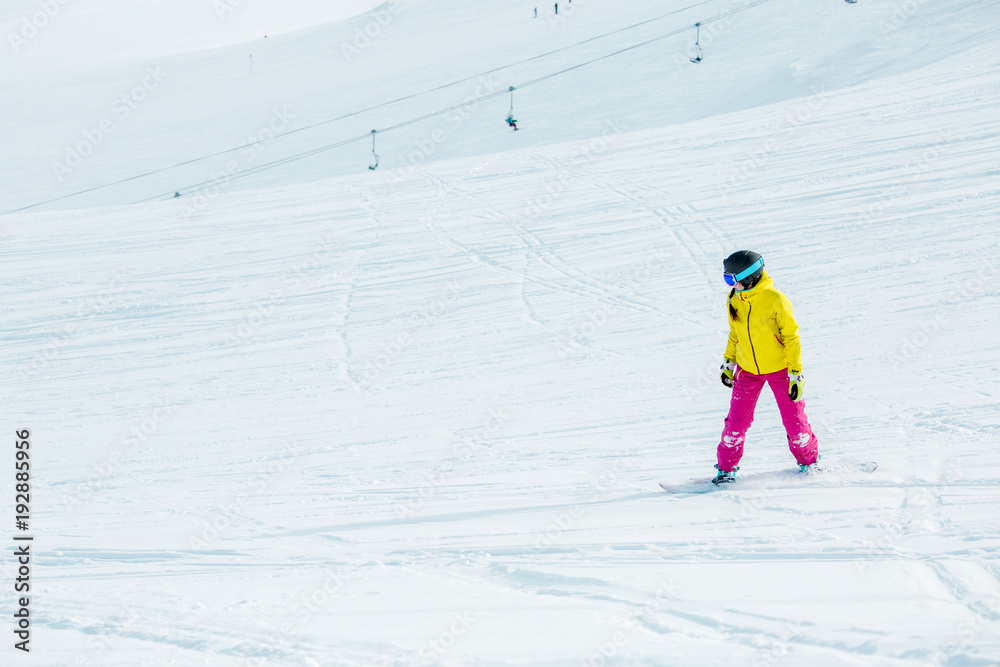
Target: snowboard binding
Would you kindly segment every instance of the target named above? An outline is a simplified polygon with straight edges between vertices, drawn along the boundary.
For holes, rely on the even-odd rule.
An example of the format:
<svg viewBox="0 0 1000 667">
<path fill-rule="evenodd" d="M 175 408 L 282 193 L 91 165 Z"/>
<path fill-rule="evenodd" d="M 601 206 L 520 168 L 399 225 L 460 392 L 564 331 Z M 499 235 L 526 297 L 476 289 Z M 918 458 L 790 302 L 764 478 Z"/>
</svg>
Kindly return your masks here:
<svg viewBox="0 0 1000 667">
<path fill-rule="evenodd" d="M 819 463 L 822 456 L 818 455 L 816 460 L 811 464 L 804 465 L 799 463 L 800 472 L 807 474 L 823 470 Z"/>
<path fill-rule="evenodd" d="M 723 471 L 718 468 L 718 463 L 714 466 L 718 471 L 717 476 L 711 480 L 713 484 L 717 485 L 727 483 L 732 483 L 736 481 L 736 473 L 739 469 L 738 465 L 733 471 Z"/>
</svg>

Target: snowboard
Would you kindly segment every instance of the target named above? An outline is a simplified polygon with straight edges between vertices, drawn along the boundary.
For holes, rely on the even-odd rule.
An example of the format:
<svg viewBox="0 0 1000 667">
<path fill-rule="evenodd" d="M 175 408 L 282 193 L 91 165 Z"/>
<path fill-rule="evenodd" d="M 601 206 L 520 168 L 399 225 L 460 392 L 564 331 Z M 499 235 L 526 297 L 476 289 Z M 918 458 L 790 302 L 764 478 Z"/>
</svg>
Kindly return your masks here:
<svg viewBox="0 0 1000 667">
<path fill-rule="evenodd" d="M 850 462 L 848 463 L 821 463 L 819 467 L 804 473 L 797 469 L 739 474 L 735 482 L 716 485 L 712 483 L 713 476 L 676 483 L 660 481 L 659 485 L 664 491 L 674 494 L 696 494 L 728 489 L 759 489 L 782 488 L 809 484 L 814 481 L 829 480 L 849 481 L 853 476 L 875 472 L 878 466 L 876 462 Z"/>
</svg>

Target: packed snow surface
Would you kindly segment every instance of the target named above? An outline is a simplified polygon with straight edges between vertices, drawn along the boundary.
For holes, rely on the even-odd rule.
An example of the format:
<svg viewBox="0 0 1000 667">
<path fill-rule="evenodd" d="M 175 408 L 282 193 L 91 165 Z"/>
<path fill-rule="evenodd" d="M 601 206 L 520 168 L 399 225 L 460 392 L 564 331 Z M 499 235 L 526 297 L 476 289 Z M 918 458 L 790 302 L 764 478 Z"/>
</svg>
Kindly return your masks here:
<svg viewBox="0 0 1000 667">
<path fill-rule="evenodd" d="M 450 0 L 292 4 L 279 21 L 268 2 L 190 2 L 64 1 L 4 7 L 1 132 L 0 246 L 5 263 L 3 403 L 8 431 L 30 430 L 30 529 L 15 528 L 15 448 L 8 445 L 3 478 L 8 544 L 1 566 L 5 665 L 541 665 L 967 666 L 1000 664 L 1000 388 L 997 381 L 1000 50 L 998 5 L 975 0 L 702 2 L 581 1 L 554 6 Z M 829 474 L 798 475 L 772 398 L 763 394 L 741 465 L 749 483 L 700 495 L 669 495 L 657 486 L 710 475 L 730 395 L 717 378 L 727 334 L 721 261 L 747 247 L 762 253 L 777 286 L 790 296 L 802 332 L 807 407 Z M 15 541 L 28 534 L 32 540 L 30 655 L 15 649 Z M 119 38 L 84 39 L 88 20 Z M 691 64 L 698 20 L 705 59 Z M 506 127 L 511 85 L 519 131 Z M 43 26 L 34 25 L 42 6 L 58 7 Z M 363 138 L 304 158 L 307 150 Z M 143 4 L 173 19 L 153 22 Z M 847 464 L 878 462 L 870 475 Z"/>
</svg>

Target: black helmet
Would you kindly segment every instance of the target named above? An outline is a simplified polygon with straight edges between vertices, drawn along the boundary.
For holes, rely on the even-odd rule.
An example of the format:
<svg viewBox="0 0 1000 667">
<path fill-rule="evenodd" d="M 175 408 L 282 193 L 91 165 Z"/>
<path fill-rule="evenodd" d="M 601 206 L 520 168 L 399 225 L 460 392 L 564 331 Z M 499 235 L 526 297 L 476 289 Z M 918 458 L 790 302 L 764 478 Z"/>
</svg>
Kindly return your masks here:
<svg viewBox="0 0 1000 667">
<path fill-rule="evenodd" d="M 748 288 L 760 280 L 764 266 L 763 258 L 757 252 L 742 250 L 734 253 L 724 260 L 724 273 L 727 284 L 733 286 L 739 282 Z"/>
</svg>

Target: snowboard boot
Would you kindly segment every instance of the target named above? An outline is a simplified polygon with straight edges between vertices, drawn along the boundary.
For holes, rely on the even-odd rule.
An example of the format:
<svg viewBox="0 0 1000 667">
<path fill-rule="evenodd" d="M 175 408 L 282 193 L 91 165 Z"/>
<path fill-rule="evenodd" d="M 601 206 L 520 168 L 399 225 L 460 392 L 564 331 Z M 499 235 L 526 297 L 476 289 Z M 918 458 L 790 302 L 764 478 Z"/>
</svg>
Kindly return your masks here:
<svg viewBox="0 0 1000 667">
<path fill-rule="evenodd" d="M 736 481 L 736 473 L 739 469 L 738 465 L 731 471 L 723 471 L 718 468 L 718 463 L 714 467 L 719 471 L 716 477 L 712 479 L 712 483 L 717 485 L 725 483 L 732 483 Z"/>
<path fill-rule="evenodd" d="M 818 455 L 816 460 L 812 464 L 804 465 L 799 463 L 800 471 L 807 474 L 818 471 L 822 469 L 819 465 L 819 462 L 822 456 Z"/>
</svg>

